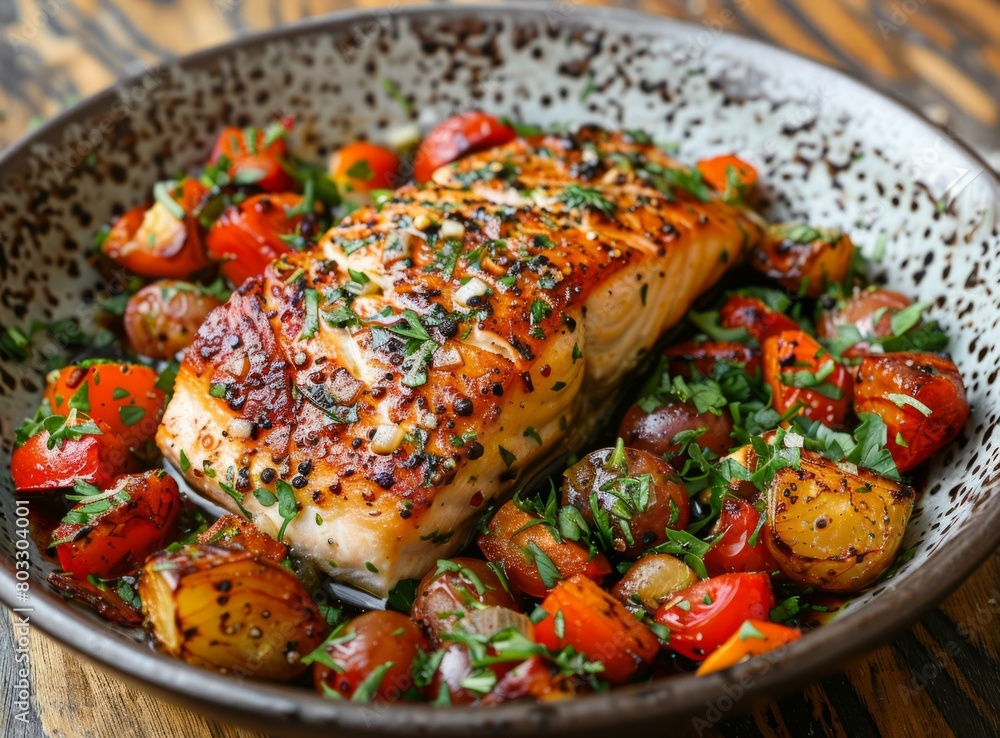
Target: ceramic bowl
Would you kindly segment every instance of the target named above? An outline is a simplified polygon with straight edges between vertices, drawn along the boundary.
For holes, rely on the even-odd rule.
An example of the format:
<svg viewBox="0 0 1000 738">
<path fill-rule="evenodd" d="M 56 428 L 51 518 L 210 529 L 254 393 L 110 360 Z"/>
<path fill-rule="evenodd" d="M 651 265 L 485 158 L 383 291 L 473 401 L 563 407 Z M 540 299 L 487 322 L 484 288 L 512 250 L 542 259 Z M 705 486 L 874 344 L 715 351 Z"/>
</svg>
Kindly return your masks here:
<svg viewBox="0 0 1000 738">
<path fill-rule="evenodd" d="M 217 130 L 224 124 L 262 124 L 285 112 L 301 121 L 294 141 L 299 154 L 322 161 L 336 146 L 363 134 L 376 139 L 407 121 L 426 125 L 473 106 L 540 125 L 591 122 L 650 131 L 658 141 L 675 145 L 682 162 L 733 151 L 757 165 L 773 218 L 803 218 L 815 225 L 845 228 L 868 255 L 880 255 L 878 279 L 925 302 L 954 339 L 950 349 L 966 381 L 974 413 L 960 440 L 934 463 L 903 545 L 915 553 L 894 578 L 856 599 L 830 624 L 777 653 L 710 676 L 668 678 L 554 704 L 522 703 L 488 709 L 438 709 L 417 705 L 373 706 L 325 701 L 305 689 L 242 681 L 197 669 L 159 654 L 51 592 L 44 579 L 51 567 L 31 542 L 27 546 L 29 569 L 14 573 L 21 524 L 7 473 L 0 476 L 0 598 L 10 606 L 31 608 L 31 623 L 112 672 L 191 708 L 281 734 L 368 735 L 605 734 L 616 726 L 705 727 L 738 709 L 830 672 L 845 659 L 880 644 L 958 586 L 1000 542 L 997 420 L 1000 415 L 1000 300 L 996 279 L 998 182 L 975 155 L 902 105 L 835 71 L 757 42 L 725 34 L 726 13 L 703 27 L 617 10 L 585 9 L 573 3 L 431 6 L 333 15 L 246 39 L 143 73 L 61 115 L 6 152 L 0 163 L 0 324 L 9 326 L 72 316 L 87 330 L 105 288 L 85 259 L 93 231 L 115 214 L 142 200 L 156 181 L 204 161 Z M 42 339 L 28 362 L 0 364 L 0 468 L 8 469 L 16 424 L 38 406 L 47 356 L 61 347 Z M 27 577 L 27 600 L 20 600 L 17 577 Z"/>
</svg>

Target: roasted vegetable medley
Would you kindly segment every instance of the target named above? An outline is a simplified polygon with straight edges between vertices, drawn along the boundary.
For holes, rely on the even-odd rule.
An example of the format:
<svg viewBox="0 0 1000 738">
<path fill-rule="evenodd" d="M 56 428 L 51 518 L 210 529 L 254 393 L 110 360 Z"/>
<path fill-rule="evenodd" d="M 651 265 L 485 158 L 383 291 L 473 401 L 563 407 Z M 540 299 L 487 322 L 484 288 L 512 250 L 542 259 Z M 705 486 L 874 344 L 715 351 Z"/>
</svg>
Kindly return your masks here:
<svg viewBox="0 0 1000 738">
<path fill-rule="evenodd" d="M 160 649 L 192 664 L 237 676 L 306 684 L 328 699 L 466 705 L 567 697 L 663 675 L 718 671 L 789 644 L 826 620 L 848 596 L 891 576 L 909 556 L 904 537 L 919 494 L 920 468 L 960 434 L 970 414 L 962 377 L 945 352 L 948 339 L 919 302 L 868 282 L 868 265 L 846 234 L 795 222 L 767 226 L 752 210 L 758 199 L 755 167 L 729 154 L 697 163 L 696 168 L 632 172 L 664 194 L 725 202 L 759 222 L 764 236 L 724 283 L 690 312 L 676 342 L 664 348 L 601 448 L 576 449 L 560 476 L 526 485 L 511 499 L 490 500 L 466 547 L 419 578 L 397 583 L 384 610 L 361 612 L 332 596 L 325 573 L 287 544 L 286 527 L 302 513 L 294 491 L 309 470 L 281 469 L 249 493 L 229 475 L 215 480 L 245 515 L 226 514 L 211 522 L 167 472 L 153 443 L 181 359 L 208 316 L 276 260 L 314 246 L 330 226 L 410 179 L 423 183 L 465 155 L 543 133 L 471 112 L 446 120 L 422 139 L 416 130 L 393 134 L 394 148 L 359 140 L 336 151 L 327 170 L 298 160 L 291 152 L 292 120 L 222 131 L 202 173 L 156 184 L 151 200 L 125 212 L 98 235 L 93 263 L 119 278 L 100 304 L 102 329 L 88 337 L 67 321 L 4 330 L 0 350 L 10 360 L 25 360 L 38 331 L 60 336 L 70 360 L 54 357 L 40 409 L 18 428 L 11 469 L 16 494 L 35 497 L 58 521 L 43 529 L 60 570 L 49 579 L 54 587 L 119 624 L 145 628 Z M 387 329 L 422 352 L 432 334 L 416 315 Z M 452 438 L 453 446 L 475 459 L 489 440 L 472 434 Z M 607 210 L 608 202 L 580 186 L 575 209 Z M 178 471 L 213 478 L 227 473 L 206 464 L 195 469 L 182 449 Z M 280 526 L 246 512 L 249 497 L 279 514 Z M 352 273 L 347 299 L 369 294 L 368 276 Z M 316 332 L 317 310 L 306 295 L 304 333 Z M 250 437 L 257 428 L 233 422 L 226 433 Z M 213 384 L 209 394 L 232 403 L 225 386 Z M 368 437 L 373 445 L 399 445 L 400 438 Z M 325 320 L 359 320 L 349 309 Z M 446 544 L 452 531 L 428 531 Z M 473 411 L 456 400 L 455 416 Z"/>
</svg>

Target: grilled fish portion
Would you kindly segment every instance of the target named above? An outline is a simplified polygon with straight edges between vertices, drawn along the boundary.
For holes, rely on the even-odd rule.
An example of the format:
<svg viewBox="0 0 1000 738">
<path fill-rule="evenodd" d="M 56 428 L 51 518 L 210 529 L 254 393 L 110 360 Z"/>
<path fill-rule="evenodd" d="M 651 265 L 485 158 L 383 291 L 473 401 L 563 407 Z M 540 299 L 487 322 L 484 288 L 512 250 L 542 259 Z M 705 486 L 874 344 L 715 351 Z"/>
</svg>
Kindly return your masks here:
<svg viewBox="0 0 1000 738">
<path fill-rule="evenodd" d="M 200 492 L 290 543 L 335 577 L 384 596 L 398 579 L 422 576 L 439 559 L 452 554 L 488 501 L 511 489 L 523 471 L 589 425 L 601 404 L 665 329 L 677 322 L 695 299 L 758 240 L 761 230 L 741 210 L 720 201 L 654 147 L 621 135 L 588 129 L 579 135 L 520 140 L 441 169 L 429 186 L 403 188 L 379 209 L 360 209 L 329 231 L 315 249 L 279 259 L 209 316 L 184 360 L 157 438 L 161 450 Z"/>
</svg>

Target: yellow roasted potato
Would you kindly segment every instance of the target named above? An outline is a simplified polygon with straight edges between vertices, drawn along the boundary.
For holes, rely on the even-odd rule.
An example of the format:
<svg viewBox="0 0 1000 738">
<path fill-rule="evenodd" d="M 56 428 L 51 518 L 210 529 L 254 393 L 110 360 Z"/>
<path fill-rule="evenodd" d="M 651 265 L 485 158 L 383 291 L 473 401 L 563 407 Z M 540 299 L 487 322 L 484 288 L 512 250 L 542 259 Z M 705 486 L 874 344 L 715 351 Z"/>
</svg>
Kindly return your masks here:
<svg viewBox="0 0 1000 738">
<path fill-rule="evenodd" d="M 174 553 L 164 552 L 148 559 L 141 573 L 138 587 L 144 613 L 158 642 L 165 651 L 192 664 L 239 676 L 274 681 L 288 681 L 301 675 L 308 667 L 301 660 L 321 644 L 328 629 L 315 604 L 294 574 L 282 566 L 260 559 L 245 551 L 201 545 L 185 547 Z"/>
<path fill-rule="evenodd" d="M 848 236 L 840 232 L 813 228 L 805 224 L 776 224 L 769 227 L 765 236 L 751 254 L 751 264 L 757 271 L 774 280 L 790 291 L 811 297 L 820 297 L 828 284 L 844 281 L 850 270 L 855 247 Z"/>
<path fill-rule="evenodd" d="M 835 463 L 814 452 L 802 451 L 799 469 L 788 467 L 777 471 L 766 491 L 766 508 L 771 532 L 764 541 L 784 574 L 802 586 L 830 592 L 854 592 L 872 583 L 892 563 L 901 542 L 914 505 L 914 488 L 846 463 Z"/>
<path fill-rule="evenodd" d="M 653 614 L 662 603 L 675 593 L 696 583 L 698 578 L 694 571 L 682 561 L 669 554 L 650 554 L 639 558 L 628 570 L 624 576 L 611 590 L 611 594 L 633 613 L 637 613 L 644 609 Z"/>
</svg>

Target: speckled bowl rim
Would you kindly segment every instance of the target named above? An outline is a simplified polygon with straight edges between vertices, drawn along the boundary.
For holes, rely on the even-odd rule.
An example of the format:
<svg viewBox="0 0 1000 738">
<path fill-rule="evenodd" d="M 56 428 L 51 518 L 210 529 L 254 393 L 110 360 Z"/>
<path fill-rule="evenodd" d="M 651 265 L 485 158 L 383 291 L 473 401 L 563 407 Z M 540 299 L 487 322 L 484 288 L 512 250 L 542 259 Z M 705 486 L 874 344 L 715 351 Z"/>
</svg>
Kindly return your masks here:
<svg viewBox="0 0 1000 738">
<path fill-rule="evenodd" d="M 775 696 L 830 673 L 847 660 L 884 643 L 954 591 L 1000 544 L 1000 494 L 990 496 L 976 513 L 979 519 L 968 534 L 935 552 L 921 570 L 905 580 L 890 582 L 880 595 L 855 612 L 784 648 L 777 659 L 760 658 L 705 677 L 662 679 L 556 703 L 519 703 L 479 709 L 440 709 L 418 704 L 383 706 L 328 701 L 301 688 L 238 680 L 198 669 L 107 631 L 93 632 L 93 622 L 37 582 L 31 594 L 30 623 L 64 645 L 129 681 L 160 695 L 238 723 L 288 733 L 343 731 L 350 734 L 467 736 L 474 732 L 536 734 L 589 733 L 630 723 L 688 717 L 693 719 L 686 727 L 698 727 L 698 714 L 706 725 L 732 715 L 756 697 Z M 745 49 L 769 58 L 764 61 L 787 59 L 842 78 L 881 97 L 897 113 L 950 140 L 961 154 L 984 169 L 995 191 L 1000 192 L 1000 180 L 987 163 L 964 142 L 936 126 L 910 104 L 843 70 L 830 68 L 791 51 L 736 34 L 725 33 L 729 49 Z M 163 63 L 167 66 L 192 67 L 242 48 L 304 33 L 336 29 L 370 17 L 370 8 L 332 13 L 244 37 Z M 29 156 L 32 144 L 55 141 L 63 127 L 108 107 L 121 87 L 140 82 L 141 72 L 64 111 L 10 147 L 0 158 L 0 175 Z M 651 36 L 664 29 L 697 33 L 702 25 L 636 11 L 611 8 L 577 7 L 570 22 L 599 28 L 604 21 Z M 542 16 L 556 4 L 523 1 L 498 4 L 413 5 L 395 8 L 400 19 L 431 16 L 448 17 L 484 11 L 494 14 Z M 17 606 L 13 563 L 3 558 L 0 570 L 0 600 L 12 609 Z M 988 482 L 997 484 L 997 473 Z"/>
</svg>

